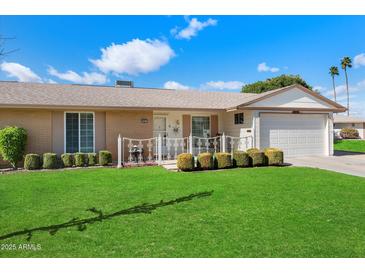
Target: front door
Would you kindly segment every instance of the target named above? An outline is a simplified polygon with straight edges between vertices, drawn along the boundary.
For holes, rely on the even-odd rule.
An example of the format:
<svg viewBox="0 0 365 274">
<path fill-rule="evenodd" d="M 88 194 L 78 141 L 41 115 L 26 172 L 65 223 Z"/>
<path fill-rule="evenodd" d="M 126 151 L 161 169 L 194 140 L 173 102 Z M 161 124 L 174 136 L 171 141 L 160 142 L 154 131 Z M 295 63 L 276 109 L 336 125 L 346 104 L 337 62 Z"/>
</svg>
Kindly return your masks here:
<svg viewBox="0 0 365 274">
<path fill-rule="evenodd" d="M 157 136 L 161 135 L 161 137 L 166 137 L 167 135 L 166 116 L 155 116 L 153 122 L 153 131 L 154 137 L 159 137 Z"/>
</svg>

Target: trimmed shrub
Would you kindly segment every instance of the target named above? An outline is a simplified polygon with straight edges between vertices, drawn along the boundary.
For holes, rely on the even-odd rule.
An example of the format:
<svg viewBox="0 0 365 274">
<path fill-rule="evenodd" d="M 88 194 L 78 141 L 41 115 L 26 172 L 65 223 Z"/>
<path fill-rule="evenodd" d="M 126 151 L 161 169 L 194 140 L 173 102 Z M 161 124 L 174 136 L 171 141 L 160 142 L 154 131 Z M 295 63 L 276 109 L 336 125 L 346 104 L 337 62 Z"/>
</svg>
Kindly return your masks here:
<svg viewBox="0 0 365 274">
<path fill-rule="evenodd" d="M 97 163 L 97 154 L 95 153 L 89 153 L 87 154 L 88 160 L 88 166 L 95 166 Z"/>
<path fill-rule="evenodd" d="M 73 154 L 69 153 L 66 153 L 61 155 L 61 160 L 64 167 L 72 167 L 74 164 L 74 159 Z"/>
<path fill-rule="evenodd" d="M 249 148 L 251 149 L 247 149 L 246 152 L 247 153 L 249 154 L 255 152 L 260 152 L 260 150 L 256 148 Z"/>
<path fill-rule="evenodd" d="M 0 130 L 0 153 L 3 159 L 9 162 L 14 169 L 17 167 L 18 162 L 22 160 L 25 152 L 26 143 L 27 139 L 27 133 L 25 129 L 13 126 L 15 127 L 6 127 Z"/>
<path fill-rule="evenodd" d="M 40 155 L 36 154 L 28 154 L 25 156 L 24 165 L 24 169 L 31 170 L 40 169 L 41 165 L 41 160 Z"/>
<path fill-rule="evenodd" d="M 266 161 L 268 165 L 272 166 L 277 165 L 282 165 L 284 162 L 284 155 L 282 150 L 274 148 L 268 148 L 266 149 L 265 149 L 264 153 L 266 157 Z"/>
<path fill-rule="evenodd" d="M 214 164 L 213 157 L 211 153 L 207 152 L 208 153 L 200 153 L 197 157 L 197 168 L 206 170 L 215 168 L 214 167 Z"/>
<path fill-rule="evenodd" d="M 261 151 L 256 152 L 254 151 L 249 153 L 250 163 L 253 167 L 259 166 L 263 166 L 266 165 L 266 158 L 264 152 L 259 152 Z"/>
<path fill-rule="evenodd" d="M 182 153 L 177 156 L 177 165 L 178 169 L 182 170 L 183 171 L 190 171 L 194 170 L 194 158 L 192 154 L 188 153 Z"/>
<path fill-rule="evenodd" d="M 353 128 L 343 128 L 342 130 L 341 128 L 340 135 L 342 139 L 359 139 L 359 133 L 357 129 Z"/>
<path fill-rule="evenodd" d="M 231 154 L 229 153 L 216 153 L 214 158 L 215 166 L 215 167 L 219 169 L 223 169 L 232 167 L 232 163 Z"/>
<path fill-rule="evenodd" d="M 75 166 L 78 167 L 82 167 L 87 166 L 87 157 L 86 159 L 87 155 L 84 153 L 79 152 L 74 154 L 74 158 Z"/>
<path fill-rule="evenodd" d="M 56 169 L 58 167 L 58 163 L 57 156 L 55 153 L 46 153 L 44 154 L 43 155 L 43 168 L 46 169 Z"/>
<path fill-rule="evenodd" d="M 248 167 L 250 164 L 250 159 L 248 153 L 241 151 L 234 151 L 233 156 L 233 167 Z"/>
<path fill-rule="evenodd" d="M 103 150 L 105 151 L 99 151 L 99 163 L 101 166 L 105 166 L 112 163 L 112 156 L 111 152 L 107 151 Z"/>
</svg>

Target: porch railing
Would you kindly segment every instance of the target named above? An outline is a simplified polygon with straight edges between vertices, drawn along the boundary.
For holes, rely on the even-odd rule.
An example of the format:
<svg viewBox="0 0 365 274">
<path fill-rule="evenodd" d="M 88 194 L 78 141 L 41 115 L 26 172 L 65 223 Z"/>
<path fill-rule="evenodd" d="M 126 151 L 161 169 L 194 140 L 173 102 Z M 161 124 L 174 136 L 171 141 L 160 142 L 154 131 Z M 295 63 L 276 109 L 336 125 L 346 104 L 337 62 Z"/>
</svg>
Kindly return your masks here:
<svg viewBox="0 0 365 274">
<path fill-rule="evenodd" d="M 172 160 L 176 160 L 178 155 L 182 153 L 190 153 L 196 156 L 200 153 L 207 152 L 213 153 L 220 152 L 227 152 L 233 154 L 234 151 L 243 151 L 253 147 L 253 136 L 238 137 L 230 136 L 224 134 L 220 136 L 204 138 L 205 137 L 192 136 L 191 133 L 189 137 L 172 138 L 170 137 L 161 137 L 161 135 L 152 138 L 142 139 L 131 138 L 118 136 L 118 167 L 122 167 L 124 163 L 156 162 L 159 164 Z"/>
</svg>

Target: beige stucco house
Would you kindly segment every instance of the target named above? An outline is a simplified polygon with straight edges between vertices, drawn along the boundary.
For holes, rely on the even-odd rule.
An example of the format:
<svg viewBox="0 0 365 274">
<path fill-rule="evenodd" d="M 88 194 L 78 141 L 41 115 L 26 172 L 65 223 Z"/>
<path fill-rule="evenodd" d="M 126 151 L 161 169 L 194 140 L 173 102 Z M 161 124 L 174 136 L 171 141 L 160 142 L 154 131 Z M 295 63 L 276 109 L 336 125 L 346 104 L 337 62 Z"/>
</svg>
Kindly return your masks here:
<svg viewBox="0 0 365 274">
<path fill-rule="evenodd" d="M 334 128 L 335 136 L 339 138 L 340 138 L 340 132 L 342 128 L 352 128 L 356 129 L 359 133 L 359 137 L 362 139 L 365 139 L 365 118 L 361 118 L 349 116 L 339 115 L 335 115 L 334 118 Z"/>
<path fill-rule="evenodd" d="M 0 83 L 0 128 L 9 125 L 15 125 L 27 129 L 29 137 L 27 151 L 36 153 L 53 152 L 60 154 L 67 152 L 88 152 L 106 149 L 111 151 L 116 160 L 118 134 L 124 137 L 137 138 L 149 138 L 160 135 L 171 137 L 185 137 L 190 134 L 203 137 L 215 136 L 223 133 L 233 136 L 252 136 L 253 146 L 260 148 L 271 147 L 278 147 L 283 149 L 287 156 L 322 155 L 331 155 L 333 151 L 333 113 L 346 111 L 344 107 L 322 96 L 299 85 L 295 85 L 259 94 L 248 94 L 228 92 L 210 92 L 127 87 L 123 86 L 99 86 L 33 83 L 24 83 L 5 81 Z"/>
</svg>

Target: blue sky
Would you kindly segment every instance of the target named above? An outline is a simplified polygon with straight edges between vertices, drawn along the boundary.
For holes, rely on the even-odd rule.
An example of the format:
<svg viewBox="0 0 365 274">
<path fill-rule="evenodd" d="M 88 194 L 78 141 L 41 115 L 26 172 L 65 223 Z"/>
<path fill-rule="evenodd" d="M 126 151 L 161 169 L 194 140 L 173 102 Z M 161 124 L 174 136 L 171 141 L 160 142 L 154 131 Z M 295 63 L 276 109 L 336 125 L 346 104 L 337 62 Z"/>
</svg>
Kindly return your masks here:
<svg viewBox="0 0 365 274">
<path fill-rule="evenodd" d="M 322 94 L 332 98 L 332 83 L 327 69 L 333 65 L 339 66 L 340 58 L 344 56 L 350 56 L 355 64 L 349 72 L 352 114 L 365 117 L 365 16 L 184 16 L 0 16 L 0 35 L 17 38 L 7 42 L 5 46 L 9 49 L 20 49 L 0 60 L 0 79 L 5 80 L 112 85 L 116 79 L 129 79 L 134 81 L 136 86 L 147 87 L 190 88 L 208 90 L 239 91 L 240 85 L 279 75 L 283 73 L 299 74 L 310 84 L 318 89 Z M 345 103 L 344 75 L 340 69 L 340 77 L 336 78 L 340 102 Z"/>
</svg>

